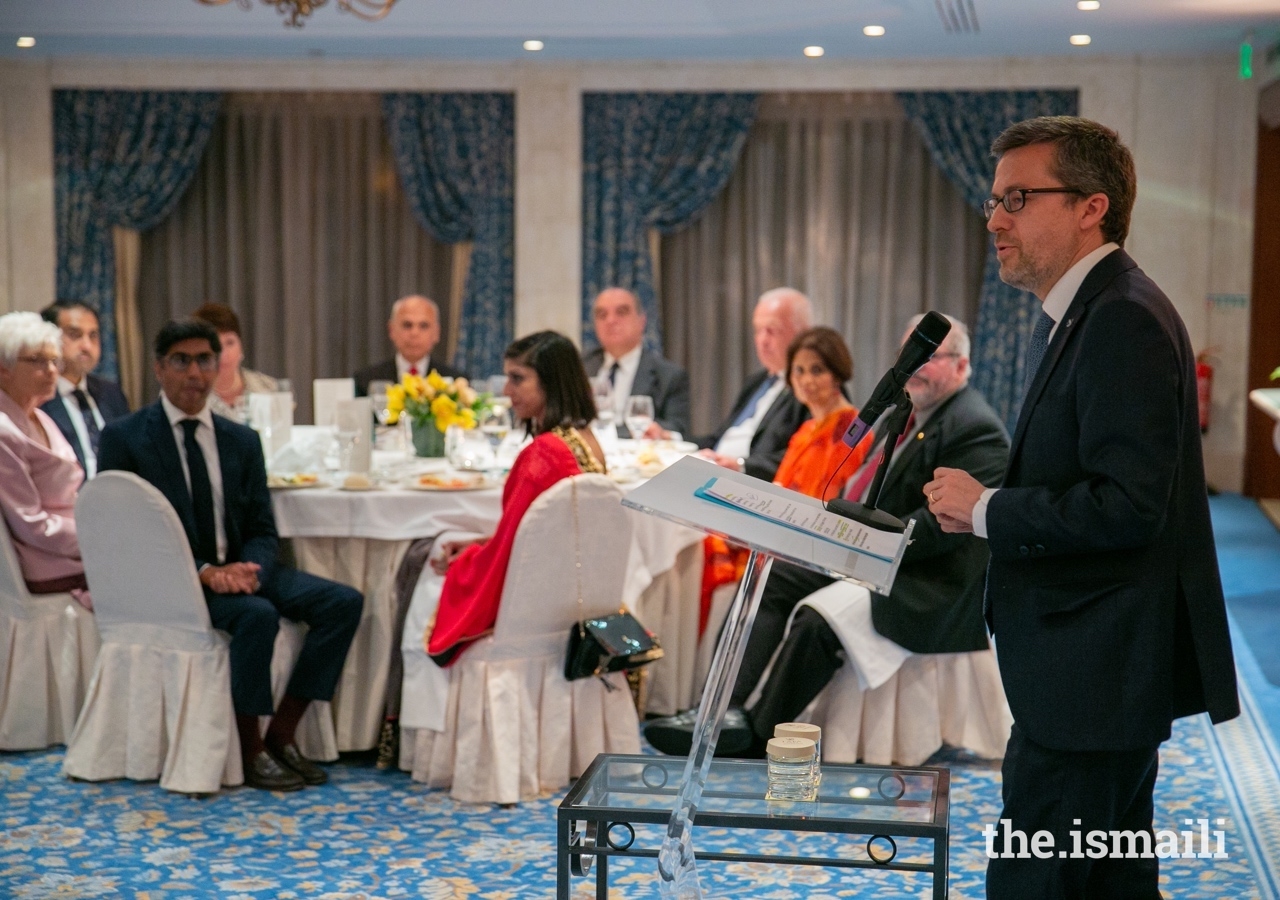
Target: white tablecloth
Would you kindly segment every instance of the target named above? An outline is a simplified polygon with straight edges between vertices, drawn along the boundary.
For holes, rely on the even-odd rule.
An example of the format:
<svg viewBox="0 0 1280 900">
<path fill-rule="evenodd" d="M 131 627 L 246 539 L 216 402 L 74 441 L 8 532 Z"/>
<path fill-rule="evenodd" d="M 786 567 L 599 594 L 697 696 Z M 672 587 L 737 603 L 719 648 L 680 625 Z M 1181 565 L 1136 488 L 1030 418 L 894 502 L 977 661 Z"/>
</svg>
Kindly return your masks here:
<svg viewBox="0 0 1280 900">
<path fill-rule="evenodd" d="M 450 530 L 491 533 L 501 514 L 501 489 L 437 492 L 395 488 L 356 492 L 324 487 L 271 492 L 277 527 L 282 537 L 293 538 L 298 564 L 303 570 L 353 585 L 365 594 L 365 612 L 347 659 L 333 705 L 339 751 L 366 750 L 376 746 L 381 723 L 395 615 L 394 576 L 411 541 Z M 665 714 L 690 706 L 696 699 L 693 677 L 697 641 L 698 589 L 702 568 L 701 533 L 632 511 L 636 525 L 624 599 L 643 624 L 658 634 L 668 655 L 650 667 L 649 711 Z"/>
</svg>

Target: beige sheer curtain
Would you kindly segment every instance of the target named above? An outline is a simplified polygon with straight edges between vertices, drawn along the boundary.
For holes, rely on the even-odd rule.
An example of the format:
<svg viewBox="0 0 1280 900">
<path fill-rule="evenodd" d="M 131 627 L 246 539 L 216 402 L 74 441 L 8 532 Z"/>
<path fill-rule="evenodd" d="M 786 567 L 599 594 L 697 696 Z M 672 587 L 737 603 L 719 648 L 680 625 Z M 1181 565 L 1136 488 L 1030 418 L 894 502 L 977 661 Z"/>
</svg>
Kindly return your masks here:
<svg viewBox="0 0 1280 900">
<path fill-rule="evenodd" d="M 803 290 L 814 301 L 816 320 L 843 333 L 856 361 L 851 396 L 859 404 L 894 360 L 906 321 L 917 312 L 935 309 L 974 323 L 987 234 L 980 213 L 966 206 L 935 166 L 891 93 L 766 94 L 737 169 L 721 195 L 691 227 L 662 239 L 660 293 L 666 355 L 688 369 L 691 377 L 694 432 L 707 433 L 723 418 L 746 377 L 758 367 L 751 344 L 751 310 L 758 295 L 785 284 Z"/>
<path fill-rule="evenodd" d="M 442 311 L 442 351 L 450 357 L 470 247 L 445 245 L 432 239 L 413 219 L 399 183 L 376 94 L 350 93 L 294 94 L 230 94 L 196 176 L 171 218 L 142 237 L 138 298 L 141 327 L 148 343 L 166 320 L 187 314 L 207 300 L 228 303 L 242 319 L 247 366 L 294 381 L 298 422 L 311 422 L 311 379 L 342 376 L 392 354 L 385 325 L 390 304 L 399 296 L 418 292 L 436 300 Z M 145 366 L 148 399 L 156 395 L 149 361 Z"/>
</svg>

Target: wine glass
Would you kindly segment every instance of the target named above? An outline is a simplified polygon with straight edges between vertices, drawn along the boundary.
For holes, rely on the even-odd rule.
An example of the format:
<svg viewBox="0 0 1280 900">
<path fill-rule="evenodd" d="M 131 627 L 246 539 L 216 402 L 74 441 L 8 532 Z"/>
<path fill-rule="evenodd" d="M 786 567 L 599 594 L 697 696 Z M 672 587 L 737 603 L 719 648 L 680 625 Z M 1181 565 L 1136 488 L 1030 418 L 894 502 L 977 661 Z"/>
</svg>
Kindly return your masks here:
<svg viewBox="0 0 1280 900">
<path fill-rule="evenodd" d="M 612 427 L 615 423 L 615 407 L 612 386 L 608 379 L 607 374 L 602 373 L 591 380 L 593 395 L 597 411 L 596 422 L 600 428 Z"/>
<path fill-rule="evenodd" d="M 496 451 L 511 429 L 511 419 L 509 411 L 505 406 L 492 406 L 482 413 L 479 422 L 480 429 L 488 438 L 491 446 Z"/>
<path fill-rule="evenodd" d="M 633 395 L 628 398 L 625 410 L 625 422 L 633 440 L 639 440 L 643 438 L 646 431 L 654 421 L 654 404 L 651 397 L 644 395 Z"/>
<path fill-rule="evenodd" d="M 353 428 L 349 430 L 339 427 L 336 433 L 336 437 L 338 445 L 338 461 L 339 471 L 350 473 L 353 460 L 353 453 L 359 438 L 359 431 Z"/>
<path fill-rule="evenodd" d="M 379 424 L 386 425 L 390 414 L 388 407 L 388 392 L 391 385 L 391 381 L 381 380 L 369 381 L 368 388 L 368 395 L 372 404 L 375 416 Z"/>
</svg>

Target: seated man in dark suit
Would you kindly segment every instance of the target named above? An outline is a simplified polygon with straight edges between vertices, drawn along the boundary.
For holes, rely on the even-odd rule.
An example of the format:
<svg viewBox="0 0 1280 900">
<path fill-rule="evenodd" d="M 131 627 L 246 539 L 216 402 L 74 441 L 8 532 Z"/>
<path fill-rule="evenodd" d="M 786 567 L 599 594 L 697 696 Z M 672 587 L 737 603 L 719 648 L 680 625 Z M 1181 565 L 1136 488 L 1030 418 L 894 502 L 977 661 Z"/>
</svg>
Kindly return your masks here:
<svg viewBox="0 0 1280 900">
<path fill-rule="evenodd" d="M 594 377 L 603 371 L 607 373 L 613 389 L 614 419 L 621 437 L 632 437 L 624 422 L 627 399 L 632 395 L 649 396 L 654 402 L 655 420 L 646 434 L 633 436 L 656 438 L 664 431 L 686 433 L 689 429 L 690 384 L 688 374 L 683 368 L 642 346 L 647 320 L 636 296 L 628 290 L 612 287 L 601 292 L 594 301 L 593 314 L 596 336 L 601 346 L 585 355 L 583 361 L 588 375 Z"/>
<path fill-rule="evenodd" d="M 792 436 L 810 414 L 789 389 L 785 371 L 788 347 L 795 336 L 812 326 L 811 302 L 803 293 L 791 288 L 777 288 L 760 295 L 752 319 L 756 355 L 763 368 L 744 384 L 729 415 L 714 433 L 693 439 L 704 451 L 702 455 L 722 466 L 769 481 L 773 480 Z"/>
<path fill-rule="evenodd" d="M 426 376 L 434 369 L 443 377 L 458 377 L 465 374 L 431 355 L 440 338 L 439 309 L 435 301 L 422 296 L 411 295 L 398 299 L 392 306 L 388 326 L 388 335 L 396 351 L 395 357 L 361 369 L 354 374 L 356 396 L 367 396 L 370 382 L 379 380 L 397 383 L 407 374 Z"/>
<path fill-rule="evenodd" d="M 59 300 L 41 311 L 42 319 L 62 329 L 64 370 L 58 381 L 58 394 L 40 406 L 55 422 L 72 447 L 87 480 L 95 475 L 98 468 L 97 459 L 101 430 L 109 423 L 130 414 L 129 404 L 116 383 L 92 374 L 101 357 L 99 318 L 95 309 L 80 300 Z"/>
<path fill-rule="evenodd" d="M 155 340 L 155 373 L 162 390 L 160 401 L 108 426 L 102 434 L 99 468 L 132 471 L 158 488 L 174 507 L 186 530 L 213 626 L 230 634 L 231 687 L 247 785 L 272 790 L 294 790 L 328 780 L 325 771 L 302 756 L 294 742 L 294 729 L 311 700 L 330 700 L 363 611 L 363 596 L 355 589 L 276 564 L 278 543 L 260 439 L 255 431 L 209 412 L 208 399 L 218 368 L 219 340 L 215 329 L 201 321 L 167 323 Z M 308 624 L 305 641 L 284 696 L 263 739 L 257 720 L 273 713 L 270 668 L 280 616 Z"/>
<path fill-rule="evenodd" d="M 989 645 L 982 613 L 982 587 L 988 553 L 983 541 L 971 535 L 946 534 L 929 511 L 921 486 L 932 479 L 935 468 L 960 461 L 988 484 L 1000 483 L 1010 445 L 1003 424 L 977 390 L 969 386 L 969 339 L 963 325 L 953 320 L 953 329 L 933 357 L 910 380 L 907 386 L 915 411 L 892 456 L 878 506 L 905 521 L 914 518 L 917 522 L 890 595 L 882 596 L 851 585 L 852 603 L 869 602 L 874 633 L 899 646 L 888 648 L 898 665 L 907 653 L 951 653 L 985 650 Z M 843 641 L 824 616 L 811 606 L 800 607 L 787 630 L 793 610 L 808 596 L 833 583 L 834 579 L 788 563 L 773 563 L 717 745 L 720 752 L 760 755 L 776 724 L 795 720 L 843 664 L 862 665 L 842 659 Z M 663 753 L 689 753 L 694 715 L 687 713 L 650 722 L 644 730 L 649 741 Z M 883 454 L 883 440 L 849 482 L 848 495 L 862 502 Z M 778 654 L 757 703 L 747 712 L 743 708 L 777 649 Z M 874 646 L 876 642 L 858 641 L 859 646 Z"/>
</svg>

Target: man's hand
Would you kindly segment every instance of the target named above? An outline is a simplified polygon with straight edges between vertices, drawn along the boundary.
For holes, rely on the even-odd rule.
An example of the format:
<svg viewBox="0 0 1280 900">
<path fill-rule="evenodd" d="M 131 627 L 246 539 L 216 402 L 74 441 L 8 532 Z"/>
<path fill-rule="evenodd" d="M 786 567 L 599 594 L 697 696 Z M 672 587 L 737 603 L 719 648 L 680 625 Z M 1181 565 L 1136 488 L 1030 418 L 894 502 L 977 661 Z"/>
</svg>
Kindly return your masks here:
<svg viewBox="0 0 1280 900">
<path fill-rule="evenodd" d="M 974 507 L 986 488 L 964 470 L 940 467 L 935 470 L 933 480 L 924 485 L 923 492 L 927 498 L 929 510 L 937 519 L 944 532 L 955 533 L 969 533 L 973 531 L 972 515 Z"/>
<path fill-rule="evenodd" d="M 735 471 L 744 471 L 738 459 L 721 454 L 709 449 L 700 450 L 696 455 L 700 457 L 708 460 L 722 467 Z"/>
<path fill-rule="evenodd" d="M 260 588 L 259 577 L 260 567 L 257 563 L 245 562 L 237 562 L 219 566 L 207 566 L 199 572 L 199 581 L 215 593 L 228 594 L 252 594 Z"/>
<path fill-rule="evenodd" d="M 671 438 L 671 433 L 667 431 L 655 422 L 652 422 L 643 434 L 642 438 L 653 440 L 666 440 Z"/>
</svg>

